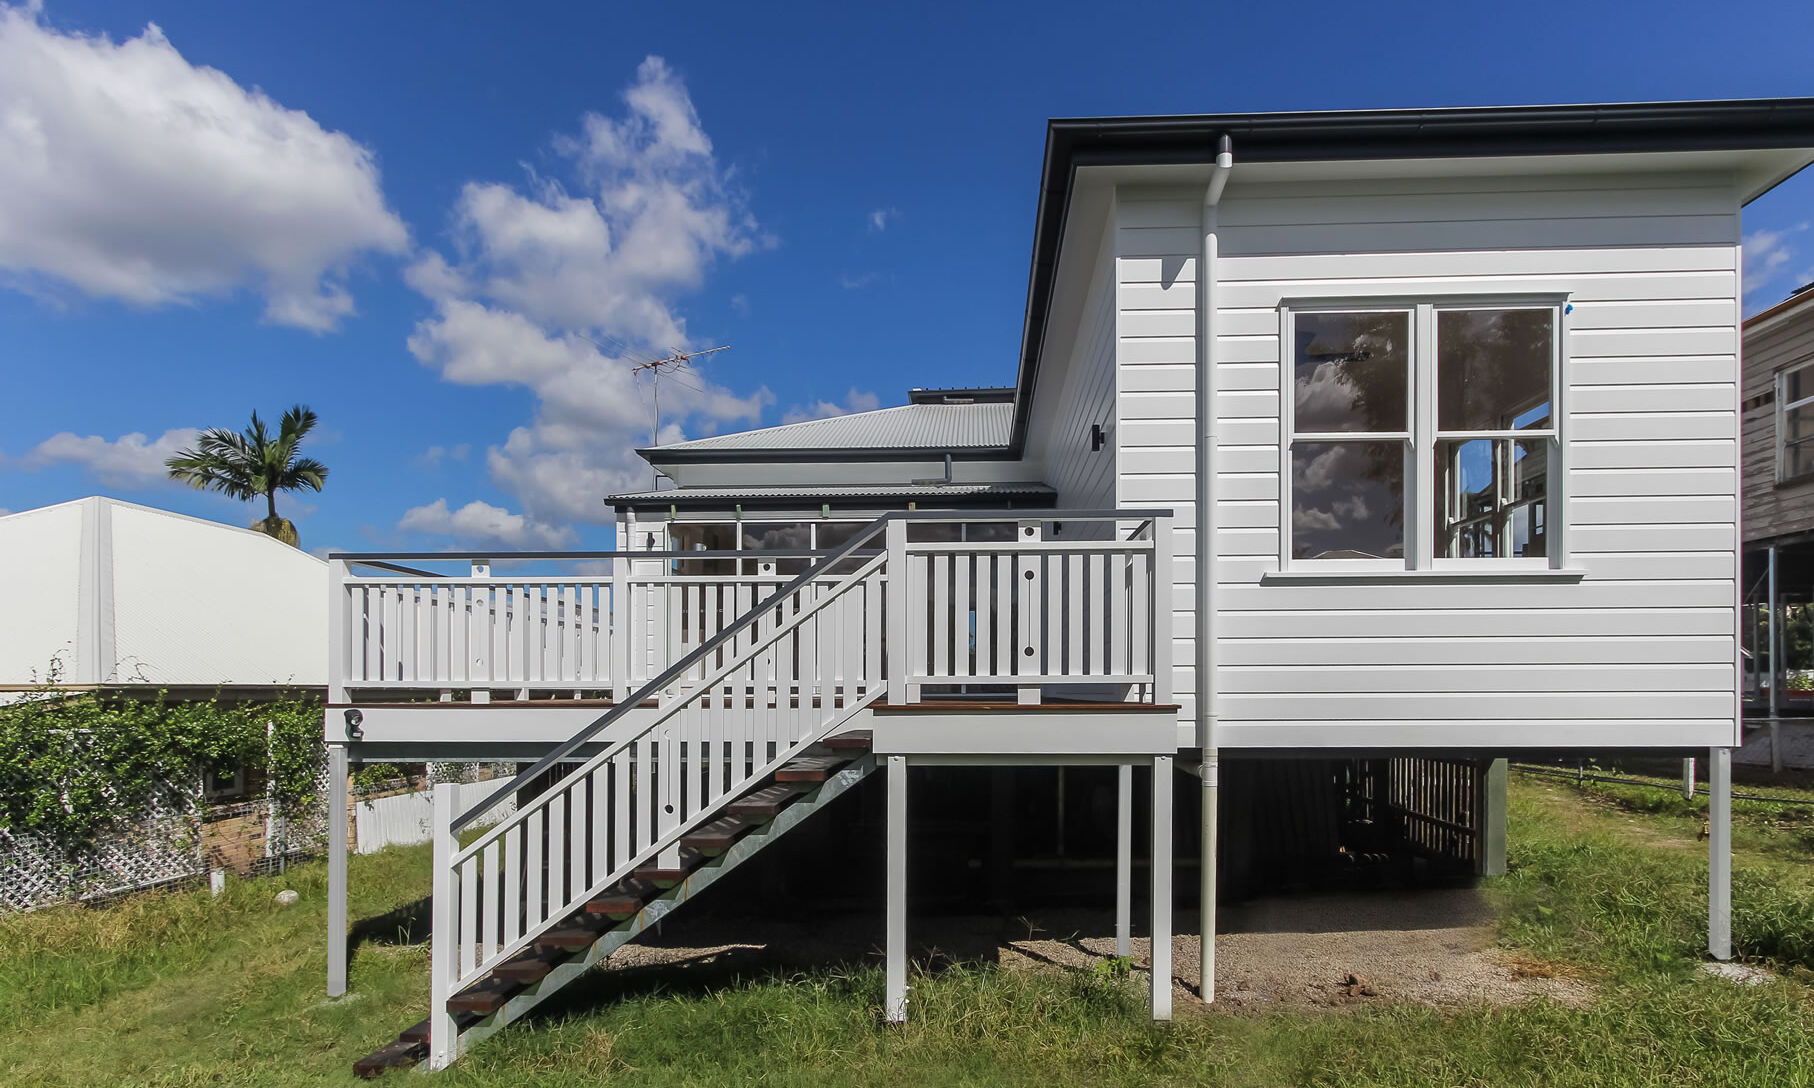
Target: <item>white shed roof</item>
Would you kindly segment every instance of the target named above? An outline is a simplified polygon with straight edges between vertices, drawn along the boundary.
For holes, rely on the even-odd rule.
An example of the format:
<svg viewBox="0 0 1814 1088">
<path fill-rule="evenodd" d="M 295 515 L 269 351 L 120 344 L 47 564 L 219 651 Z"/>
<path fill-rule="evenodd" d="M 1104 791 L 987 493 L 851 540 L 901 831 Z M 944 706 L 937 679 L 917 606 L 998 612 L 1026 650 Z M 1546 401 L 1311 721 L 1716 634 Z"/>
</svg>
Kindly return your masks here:
<svg viewBox="0 0 1814 1088">
<path fill-rule="evenodd" d="M 326 685 L 327 567 L 323 561 L 257 532 L 98 496 L 0 517 L 0 560 L 9 576 L 7 620 L 0 624 L 0 689 L 42 683 L 54 664 L 61 683 L 77 685 L 243 686 L 247 685 L 322 686 Z"/>
<path fill-rule="evenodd" d="M 1006 400 L 971 403 L 917 403 L 663 445 L 644 452 L 654 462 L 670 453 L 694 454 L 718 451 L 778 450 L 977 449 L 998 448 L 1008 445 L 1015 406 Z"/>
</svg>

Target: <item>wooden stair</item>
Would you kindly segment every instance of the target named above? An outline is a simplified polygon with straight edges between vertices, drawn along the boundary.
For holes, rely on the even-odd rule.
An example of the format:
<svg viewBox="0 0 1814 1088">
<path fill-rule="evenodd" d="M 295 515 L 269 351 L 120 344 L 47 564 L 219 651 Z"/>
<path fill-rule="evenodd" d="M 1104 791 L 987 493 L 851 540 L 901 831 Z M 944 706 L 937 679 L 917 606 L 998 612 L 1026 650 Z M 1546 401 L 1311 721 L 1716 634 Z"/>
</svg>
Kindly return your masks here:
<svg viewBox="0 0 1814 1088">
<path fill-rule="evenodd" d="M 773 782 L 759 786 L 724 806 L 721 817 L 682 837 L 678 867 L 646 866 L 586 903 L 585 907 L 540 935 L 530 947 L 492 968 L 485 976 L 448 999 L 447 1007 L 462 1034 L 498 1012 L 512 998 L 543 981 L 554 971 L 584 957 L 603 937 L 635 924 L 636 916 L 661 898 L 678 894 L 676 889 L 696 872 L 722 863 L 723 855 L 745 835 L 774 821 L 790 807 L 815 798 L 821 785 L 869 752 L 873 738 L 867 730 L 844 732 L 808 749 L 776 771 Z M 416 1065 L 427 1058 L 429 1021 L 424 1019 L 353 1065 L 354 1074 L 369 1079 L 392 1069 Z"/>
</svg>

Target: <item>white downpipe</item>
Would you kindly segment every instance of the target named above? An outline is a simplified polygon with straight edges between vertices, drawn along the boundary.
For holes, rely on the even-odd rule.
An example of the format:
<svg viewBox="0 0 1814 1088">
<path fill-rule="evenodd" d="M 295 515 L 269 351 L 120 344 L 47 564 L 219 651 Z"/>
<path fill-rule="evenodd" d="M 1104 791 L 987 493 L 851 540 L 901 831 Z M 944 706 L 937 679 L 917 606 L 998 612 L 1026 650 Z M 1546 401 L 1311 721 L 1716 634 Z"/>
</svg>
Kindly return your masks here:
<svg viewBox="0 0 1814 1088">
<path fill-rule="evenodd" d="M 1217 298 L 1216 260 L 1218 255 L 1217 208 L 1233 166 L 1232 139 L 1221 135 L 1214 166 L 1204 197 L 1202 212 L 1203 246 L 1198 268 L 1197 343 L 1197 433 L 1195 467 L 1196 548 L 1195 553 L 1195 719 L 1197 738 L 1202 753 L 1199 959 L 1200 965 L 1199 992 L 1203 1002 L 1213 1003 L 1215 995 L 1216 869 L 1218 853 L 1217 811 L 1219 758 L 1215 682 L 1217 662 L 1212 631 L 1217 602 L 1214 556 L 1216 519 L 1213 483 L 1215 442 L 1216 342 L 1213 325 Z"/>
</svg>

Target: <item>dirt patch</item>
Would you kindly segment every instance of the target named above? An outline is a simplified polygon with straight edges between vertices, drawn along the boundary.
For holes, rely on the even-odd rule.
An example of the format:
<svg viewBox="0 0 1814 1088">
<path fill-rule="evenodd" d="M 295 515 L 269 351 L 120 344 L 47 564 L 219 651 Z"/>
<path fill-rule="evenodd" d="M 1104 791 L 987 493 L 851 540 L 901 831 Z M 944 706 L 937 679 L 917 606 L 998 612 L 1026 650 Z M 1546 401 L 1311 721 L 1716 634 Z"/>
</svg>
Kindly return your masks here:
<svg viewBox="0 0 1814 1088">
<path fill-rule="evenodd" d="M 1491 910 L 1478 891 L 1463 889 L 1308 896 L 1259 901 L 1223 909 L 1218 947 L 1218 1004 L 1237 1009 L 1358 1007 L 1392 1001 L 1446 1005 L 1515 1003 L 1543 998 L 1578 1006 L 1591 1000 L 1592 988 L 1576 971 L 1496 947 Z M 680 920 L 618 951 L 611 968 L 718 975 L 801 970 L 880 961 L 883 936 L 880 917 L 834 916 L 809 920 Z M 1115 954 L 1112 915 L 1091 911 L 1052 911 L 1012 920 L 997 916 L 912 918 L 908 929 L 916 963 L 997 962 L 1013 970 L 1090 969 Z M 1183 1014 L 1196 1007 L 1197 939 L 1187 934 L 1174 939 L 1175 1007 Z M 1136 968 L 1150 969 L 1151 940 L 1137 937 L 1131 945 Z M 1194 913 L 1181 913 L 1177 927 L 1187 933 L 1195 927 Z"/>
</svg>

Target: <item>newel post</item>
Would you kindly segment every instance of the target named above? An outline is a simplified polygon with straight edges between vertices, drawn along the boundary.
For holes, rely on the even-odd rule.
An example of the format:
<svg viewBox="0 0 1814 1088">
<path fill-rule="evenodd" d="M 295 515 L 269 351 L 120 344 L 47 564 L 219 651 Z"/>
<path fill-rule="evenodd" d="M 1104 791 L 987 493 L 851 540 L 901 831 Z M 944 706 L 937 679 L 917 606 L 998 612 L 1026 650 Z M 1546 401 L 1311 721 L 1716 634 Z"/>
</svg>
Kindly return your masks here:
<svg viewBox="0 0 1814 1088">
<path fill-rule="evenodd" d="M 457 976 L 458 936 L 458 909 L 452 860 L 458 849 L 458 838 L 452 828 L 459 789 L 456 783 L 437 783 L 433 789 L 433 861 L 431 915 L 431 991 L 429 1017 L 430 1039 L 429 1066 L 434 1069 L 445 1069 L 458 1055 L 457 1029 L 447 1006 Z"/>
<path fill-rule="evenodd" d="M 908 684 L 909 656 L 908 622 L 909 606 L 908 596 L 907 521 L 896 518 L 888 521 L 885 527 L 886 558 L 886 628 L 885 641 L 887 680 L 887 701 L 896 706 L 917 701 L 917 689 L 910 692 Z"/>
<path fill-rule="evenodd" d="M 1149 609 L 1149 620 L 1152 626 L 1149 644 L 1152 656 L 1153 683 L 1153 701 L 1155 705 L 1167 705 L 1173 703 L 1174 660 L 1173 613 L 1174 607 L 1173 518 L 1168 515 L 1154 517 L 1151 526 L 1153 550 L 1152 565 L 1151 605 Z"/>
<path fill-rule="evenodd" d="M 338 559 L 330 559 L 328 573 L 328 638 L 327 703 L 331 706 L 347 702 L 347 676 L 349 660 L 348 583 L 350 574 L 348 562 Z"/>
<path fill-rule="evenodd" d="M 610 598 L 604 622 L 610 633 L 611 658 L 610 663 L 613 700 L 620 703 L 636 689 L 632 679 L 632 654 L 633 632 L 642 626 L 632 621 L 632 595 L 629 576 L 631 560 L 623 556 L 614 556 L 611 560 Z M 621 543 L 624 534 L 620 534 L 620 551 L 627 550 Z"/>
</svg>

